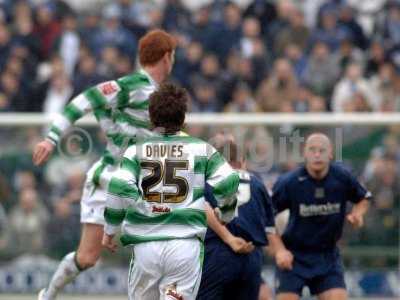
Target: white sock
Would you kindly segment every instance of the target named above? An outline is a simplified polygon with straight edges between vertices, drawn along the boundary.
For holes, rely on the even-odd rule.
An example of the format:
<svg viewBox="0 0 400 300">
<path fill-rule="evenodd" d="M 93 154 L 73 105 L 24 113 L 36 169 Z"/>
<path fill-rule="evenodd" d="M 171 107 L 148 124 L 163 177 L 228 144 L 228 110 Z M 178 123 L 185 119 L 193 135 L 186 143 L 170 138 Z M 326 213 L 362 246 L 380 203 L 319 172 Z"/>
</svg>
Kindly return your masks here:
<svg viewBox="0 0 400 300">
<path fill-rule="evenodd" d="M 49 284 L 46 290 L 45 295 L 45 300 L 54 300 L 59 292 L 64 288 L 64 286 L 71 282 L 78 276 L 81 271 L 76 264 L 75 259 L 75 252 L 71 252 L 64 257 L 60 263 Z"/>
</svg>

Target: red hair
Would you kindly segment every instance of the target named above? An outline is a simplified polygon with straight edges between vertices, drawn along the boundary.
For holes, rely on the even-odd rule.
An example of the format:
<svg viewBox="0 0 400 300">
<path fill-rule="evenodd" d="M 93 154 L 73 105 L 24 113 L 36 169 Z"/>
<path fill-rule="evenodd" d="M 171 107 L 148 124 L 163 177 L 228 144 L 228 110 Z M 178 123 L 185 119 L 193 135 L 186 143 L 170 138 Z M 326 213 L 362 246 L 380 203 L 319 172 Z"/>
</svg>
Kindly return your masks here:
<svg viewBox="0 0 400 300">
<path fill-rule="evenodd" d="M 170 34 L 162 30 L 157 29 L 149 32 L 145 35 L 139 40 L 139 61 L 142 66 L 150 66 L 155 64 L 163 58 L 166 53 L 170 53 L 176 49 L 177 43 L 174 37 Z"/>
</svg>

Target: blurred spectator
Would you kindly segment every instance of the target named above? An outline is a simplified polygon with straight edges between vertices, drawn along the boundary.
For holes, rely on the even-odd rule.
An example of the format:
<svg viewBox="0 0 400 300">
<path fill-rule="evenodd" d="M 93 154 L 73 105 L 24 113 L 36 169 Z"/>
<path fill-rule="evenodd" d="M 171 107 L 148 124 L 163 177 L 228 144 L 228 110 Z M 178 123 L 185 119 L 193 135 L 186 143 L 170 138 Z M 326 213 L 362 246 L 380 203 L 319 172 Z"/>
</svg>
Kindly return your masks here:
<svg viewBox="0 0 400 300">
<path fill-rule="evenodd" d="M 387 1 L 388 0 L 366 0 L 362 1 L 356 0 L 346 0 L 347 4 L 354 9 L 357 16 L 357 20 L 362 28 L 364 33 L 368 36 L 371 36 L 373 32 L 375 25 L 376 20 L 377 22 L 377 16 L 383 9 Z"/>
<path fill-rule="evenodd" d="M 95 58 L 91 55 L 84 55 L 79 61 L 77 71 L 73 82 L 74 96 L 82 92 L 88 87 L 93 86 L 103 81 L 103 77 L 98 74 L 96 69 L 97 67 Z"/>
<path fill-rule="evenodd" d="M 380 111 L 395 111 L 399 110 L 400 104 L 400 97 L 399 84 L 400 78 L 397 74 L 392 64 L 386 63 L 380 66 L 378 74 L 372 77 L 369 81 L 371 88 L 372 96 L 376 101 Z"/>
<path fill-rule="evenodd" d="M 322 12 L 321 21 L 321 27 L 314 30 L 311 36 L 311 43 L 313 44 L 319 41 L 323 42 L 328 46 L 331 51 L 336 51 L 339 47 L 340 41 L 345 38 L 349 38 L 349 32 L 343 27 L 338 26 L 337 19 L 337 12 L 333 9 L 328 9 Z"/>
<path fill-rule="evenodd" d="M 190 42 L 187 48 L 183 50 L 181 54 L 177 53 L 176 61 L 175 65 L 173 69 L 173 74 L 176 79 L 180 81 L 183 86 L 190 89 L 190 83 L 189 85 L 190 79 L 188 74 L 194 74 L 199 72 L 201 59 L 203 55 L 203 46 L 198 42 Z"/>
<path fill-rule="evenodd" d="M 16 207 L 11 210 L 10 217 L 10 236 L 13 242 L 10 245 L 14 253 L 42 253 L 44 249 L 44 241 L 45 227 L 48 220 L 48 212 L 41 202 L 36 191 L 33 189 L 24 189 L 19 192 L 19 201 Z"/>
<path fill-rule="evenodd" d="M 80 43 L 80 38 L 78 34 L 77 27 L 77 18 L 73 15 L 67 15 L 63 17 L 62 24 L 61 33 L 57 42 L 56 40 L 56 45 L 59 54 L 63 61 L 65 68 L 66 74 L 70 77 L 73 73 L 78 59 Z"/>
<path fill-rule="evenodd" d="M 265 37 L 267 46 L 269 46 L 271 51 L 275 50 L 275 45 L 277 38 L 280 34 L 284 28 L 286 28 L 289 24 L 289 19 L 295 9 L 294 4 L 290 1 L 286 0 L 282 0 L 277 3 L 277 18 L 273 21 L 271 23 L 268 29 L 268 31 Z M 274 56 L 278 56 L 280 53 L 274 53 Z"/>
<path fill-rule="evenodd" d="M 180 28 L 185 28 L 189 27 L 189 23 L 190 15 L 189 13 L 183 4 L 181 0 L 166 0 L 165 8 L 164 9 L 162 27 L 170 31 L 174 31 Z"/>
<path fill-rule="evenodd" d="M 284 59 L 278 59 L 274 64 L 274 68 L 272 74 L 266 79 L 262 82 L 258 91 L 257 92 L 257 101 L 262 110 L 266 112 L 275 112 L 280 110 L 280 106 L 284 103 L 290 103 L 294 100 L 297 89 L 297 81 L 294 74 L 291 66 L 288 60 Z"/>
<path fill-rule="evenodd" d="M 47 114 L 57 114 L 61 113 L 71 97 L 73 93 L 73 88 L 66 74 L 59 74 L 51 79 L 50 84 L 48 88 L 46 97 L 44 103 L 43 112 Z"/>
<path fill-rule="evenodd" d="M 289 44 L 293 44 L 299 47 L 303 53 L 305 51 L 308 42 L 310 31 L 309 33 L 309 28 L 305 25 L 303 13 L 299 10 L 295 9 L 297 10 L 293 10 L 289 16 L 289 25 L 282 30 L 277 37 L 274 46 L 274 52 L 277 56 L 281 56 L 285 49 Z"/>
<path fill-rule="evenodd" d="M 383 35 L 385 39 L 386 45 L 389 48 L 400 45 L 400 3 L 396 1 L 392 1 L 389 5 L 387 16 L 385 20 L 383 31 Z"/>
<path fill-rule="evenodd" d="M 134 58 L 136 53 L 137 41 L 135 37 L 127 30 L 121 26 L 121 13 L 116 7 L 112 6 L 108 6 L 103 10 L 104 24 L 102 30 L 98 31 L 94 39 L 94 45 L 96 53 L 99 54 L 106 48 L 115 48 L 127 55 Z"/>
<path fill-rule="evenodd" d="M 314 95 L 310 97 L 309 104 L 309 112 L 312 113 L 320 113 L 325 112 L 327 111 L 327 107 L 326 100 L 322 97 L 315 95 Z"/>
<path fill-rule="evenodd" d="M 192 104 L 192 112 L 218 112 L 220 109 L 216 95 L 217 93 L 216 88 L 213 84 L 202 79 L 198 79 L 194 84 L 194 100 Z"/>
<path fill-rule="evenodd" d="M 342 112 L 346 109 L 344 107 L 346 103 L 347 110 L 351 111 L 363 103 L 364 101 L 366 106 L 375 111 L 379 108 L 379 103 L 377 103 L 377 99 L 373 99 L 371 93 L 371 89 L 366 79 L 362 77 L 361 66 L 357 64 L 353 63 L 349 64 L 346 70 L 345 77 L 340 80 L 337 84 L 334 89 L 332 100 L 332 110 L 335 112 Z M 350 103 L 355 100 L 358 103 Z M 353 97 L 356 93 L 357 95 Z"/>
<path fill-rule="evenodd" d="M 241 12 L 239 8 L 236 4 L 232 3 L 227 3 L 224 9 L 223 22 L 219 26 L 218 31 L 218 35 L 224 38 L 219 38 L 216 43 L 216 52 L 219 58 L 221 59 L 235 46 L 239 45 L 240 38 L 241 34 Z"/>
<path fill-rule="evenodd" d="M 349 38 L 359 49 L 364 49 L 368 46 L 367 41 L 362 28 L 358 23 L 355 17 L 352 7 L 346 5 L 342 5 L 339 9 L 339 20 L 338 22 L 340 27 L 344 28 L 349 34 Z"/>
<path fill-rule="evenodd" d="M 260 24 L 262 34 L 265 36 L 271 23 L 275 20 L 277 16 L 277 12 L 276 10 L 274 1 L 268 0 L 253 0 L 245 10 L 244 13 L 245 17 L 251 16 L 257 18 Z"/>
<path fill-rule="evenodd" d="M 44 60 L 48 59 L 55 41 L 60 36 L 61 26 L 58 20 L 56 20 L 54 13 L 54 7 L 50 4 L 41 4 L 36 11 L 36 24 L 34 29 L 34 33 L 38 36 L 40 40 L 41 49 L 41 59 Z"/>
<path fill-rule="evenodd" d="M 96 13 L 96 12 L 92 10 L 85 15 L 84 15 L 82 24 L 79 28 L 79 33 L 81 37 L 81 42 L 93 52 L 96 50 L 96 43 L 95 38 L 99 35 L 101 30 L 100 26 L 100 22 L 101 20 L 100 15 Z"/>
<path fill-rule="evenodd" d="M 74 170 L 68 175 L 66 183 L 60 186 L 53 191 L 52 200 L 54 212 L 47 227 L 47 234 L 53 237 L 48 245 L 52 254 L 57 257 L 61 257 L 73 249 L 79 241 L 80 235 L 80 231 L 78 230 L 80 227 L 80 201 L 82 193 L 82 189 L 85 179 L 85 175 L 80 169 Z"/>
<path fill-rule="evenodd" d="M 309 104 L 310 98 L 312 94 L 308 88 L 304 85 L 302 85 L 298 87 L 297 91 L 293 100 L 293 108 L 295 112 L 303 113 L 308 111 L 309 109 Z"/>
<path fill-rule="evenodd" d="M 390 156 L 386 155 L 381 158 L 374 158 L 373 170 L 370 178 L 367 182 L 368 189 L 373 193 L 374 197 L 373 205 L 374 213 L 368 214 L 364 231 L 367 235 L 364 237 L 363 244 L 377 244 L 389 246 L 397 246 L 397 237 L 399 222 L 398 218 L 393 217 L 399 212 L 400 190 L 397 183 L 399 179 L 398 160 Z"/>
<path fill-rule="evenodd" d="M 300 80 L 303 76 L 304 71 L 307 65 L 307 61 L 305 57 L 304 53 L 298 45 L 290 43 L 291 44 L 288 44 L 284 50 L 285 56 L 285 58 L 289 60 L 291 64 L 297 79 Z"/>
<path fill-rule="evenodd" d="M 190 29 L 189 34 L 193 41 L 199 42 L 202 47 L 208 51 L 210 51 L 214 49 L 216 45 L 217 32 L 215 30 L 215 25 L 211 23 L 210 16 L 210 8 L 207 6 L 203 6 L 197 11 L 193 13 L 192 20 L 192 25 Z"/>
<path fill-rule="evenodd" d="M 343 39 L 340 44 L 340 45 L 339 49 L 337 53 L 339 66 L 340 66 L 340 70 L 342 71 L 346 69 L 348 64 L 352 62 L 362 65 L 364 64 L 364 56 L 362 51 L 354 46 L 352 41 L 348 39 Z"/>
<path fill-rule="evenodd" d="M 18 111 L 20 112 L 27 111 L 27 102 L 26 104 L 27 99 L 23 92 L 20 88 L 21 87 L 20 82 L 17 76 L 8 71 L 9 72 L 3 72 L 0 76 L 0 94 L 4 95 L 4 101 L 3 99 L 4 107 L 3 105 L 5 111 Z"/>
<path fill-rule="evenodd" d="M 0 70 L 2 70 L 5 64 L 11 49 L 11 38 L 10 33 L 8 29 L 4 24 L 0 23 Z"/>
<path fill-rule="evenodd" d="M 383 46 L 380 41 L 376 40 L 371 44 L 371 45 L 369 50 L 367 54 L 368 56 L 365 73 L 367 77 L 370 77 L 378 73 L 379 67 L 386 61 L 385 52 Z"/>
<path fill-rule="evenodd" d="M 97 69 L 99 74 L 107 80 L 110 80 L 116 77 L 116 66 L 120 52 L 116 47 L 112 46 L 107 46 L 102 49 L 100 56 L 101 60 L 98 64 L 98 68 Z"/>
<path fill-rule="evenodd" d="M 248 58 L 253 56 L 254 54 L 254 42 L 255 40 L 260 38 L 261 31 L 260 30 L 260 25 L 259 21 L 255 18 L 247 18 L 243 20 L 242 33 L 242 37 L 240 43 L 240 48 L 242 56 Z"/>
<path fill-rule="evenodd" d="M 231 102 L 226 106 L 224 111 L 226 112 L 237 113 L 242 112 L 253 113 L 258 112 L 260 111 L 252 95 L 250 88 L 244 83 L 238 83 L 233 93 L 233 98 Z"/>
<path fill-rule="evenodd" d="M 309 86 L 314 93 L 327 97 L 331 92 L 338 77 L 340 71 L 338 62 L 336 57 L 332 55 L 330 50 L 327 44 L 322 42 L 315 43 L 308 61 L 307 66 L 304 72 L 303 79 L 305 83 Z"/>
<path fill-rule="evenodd" d="M 29 59 L 37 61 L 40 57 L 41 46 L 39 36 L 34 33 L 34 24 L 33 19 L 32 12 L 28 4 L 24 2 L 20 1 L 17 5 L 15 9 L 14 20 L 14 35 L 16 43 L 17 43 L 26 47 L 29 53 Z"/>
<path fill-rule="evenodd" d="M 343 112 L 372 112 L 372 108 L 368 102 L 365 95 L 361 92 L 356 92 L 352 94 L 350 98 L 346 99 L 344 103 L 343 104 Z"/>
</svg>

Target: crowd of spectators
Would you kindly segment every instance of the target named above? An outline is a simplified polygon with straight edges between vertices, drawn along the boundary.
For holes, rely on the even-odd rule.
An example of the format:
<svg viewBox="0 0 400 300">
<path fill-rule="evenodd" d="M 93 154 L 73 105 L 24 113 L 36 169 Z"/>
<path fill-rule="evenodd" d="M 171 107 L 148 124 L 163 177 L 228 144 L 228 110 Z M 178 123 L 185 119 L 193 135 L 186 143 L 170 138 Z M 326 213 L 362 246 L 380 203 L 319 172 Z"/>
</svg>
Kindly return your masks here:
<svg viewBox="0 0 400 300">
<path fill-rule="evenodd" d="M 179 0 L 158 1 L 128 0 L 108 1 L 105 5 L 83 12 L 73 10 L 66 0 L 40 1 L 0 0 L 0 112 L 32 112 L 59 113 L 70 99 L 91 85 L 128 74 L 135 69 L 137 40 L 149 29 L 162 27 L 175 35 L 178 41 L 175 64 L 171 80 L 187 88 L 191 96 L 191 112 L 346 112 L 399 111 L 400 105 L 400 2 L 380 0 L 369 6 L 370 1 L 342 0 L 254 0 L 244 7 L 228 1 L 214 1 L 195 10 L 190 10 Z M 33 167 L 30 162 L 31 147 L 42 133 L 25 129 L 22 140 L 14 141 L 17 135 L 6 130 L 0 132 L 3 140 L 9 140 L 0 151 L 0 257 L 14 256 L 23 253 L 45 253 L 60 257 L 75 247 L 79 239 L 79 202 L 85 172 L 94 158 L 88 157 L 82 161 L 74 161 L 60 156 L 53 159 L 43 170 Z M 374 194 L 373 214 L 369 214 L 365 229 L 357 237 L 360 245 L 379 245 L 395 247 L 398 243 L 400 189 L 398 185 L 400 175 L 399 128 L 387 129 L 380 142 L 373 147 L 369 159 L 356 171 Z M 282 166 L 267 160 L 249 162 L 248 167 L 262 176 L 269 187 L 278 174 L 297 165 L 289 157 Z M 264 128 L 252 128 L 248 138 L 243 138 L 246 150 L 268 155 L 268 143 L 251 143 L 268 140 L 271 133 Z M 193 135 L 205 137 L 204 128 L 194 126 L 188 129 Z M 4 154 L 11 142 L 20 151 L 10 150 L 12 158 Z"/>
<path fill-rule="evenodd" d="M 0 2 L 0 111 L 53 113 L 60 111 L 71 98 L 89 86 L 130 73 L 136 66 L 135 58 L 138 39 L 149 29 L 161 27 L 174 34 L 179 42 L 172 79 L 189 89 L 192 97 L 191 110 L 197 112 L 312 112 L 335 111 L 342 112 L 399 111 L 400 105 L 400 2 L 380 0 L 371 5 L 369 1 L 335 0 L 304 1 L 294 0 L 254 0 L 245 6 L 227 1 L 214 1 L 195 10 L 190 10 L 180 0 L 152 1 L 116 0 L 83 12 L 75 11 L 66 0 L 44 1 L 15 0 Z"/>
</svg>

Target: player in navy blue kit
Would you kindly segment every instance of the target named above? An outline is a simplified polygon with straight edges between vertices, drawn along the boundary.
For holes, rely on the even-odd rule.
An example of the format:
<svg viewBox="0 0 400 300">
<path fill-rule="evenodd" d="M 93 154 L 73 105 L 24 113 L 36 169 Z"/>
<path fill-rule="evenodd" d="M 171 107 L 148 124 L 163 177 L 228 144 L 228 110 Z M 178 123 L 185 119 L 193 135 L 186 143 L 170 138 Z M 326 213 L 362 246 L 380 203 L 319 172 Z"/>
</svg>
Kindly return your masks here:
<svg viewBox="0 0 400 300">
<path fill-rule="evenodd" d="M 259 292 L 261 281 L 261 270 L 263 262 L 263 254 L 262 247 L 266 246 L 271 238 L 278 238 L 275 233 L 273 208 L 271 200 L 262 182 L 254 176 L 243 170 L 244 166 L 242 159 L 238 159 L 236 145 L 232 142 L 228 142 L 229 148 L 229 163 L 238 171 L 240 178 L 238 193 L 238 216 L 225 226 L 219 223 L 212 210 L 208 209 L 207 220 L 209 225 L 205 241 L 205 260 L 203 266 L 202 280 L 197 299 L 204 300 L 235 299 L 258 300 Z M 206 199 L 213 205 L 212 195 L 206 192 Z"/>
<path fill-rule="evenodd" d="M 359 182 L 345 169 L 340 165 L 331 162 L 333 155 L 331 142 L 327 136 L 316 132 L 307 138 L 304 151 L 305 165 L 280 177 L 274 186 L 272 199 L 277 212 L 288 209 L 290 213 L 287 226 L 282 235 L 283 244 L 278 243 L 275 252 L 275 260 L 277 264 L 277 300 L 296 300 L 300 298 L 304 286 L 308 286 L 312 295 L 317 295 L 319 300 L 347 300 L 347 295 L 341 259 L 336 243 L 340 239 L 345 219 L 356 228 L 363 227 L 363 218 L 368 209 L 371 194 L 361 186 Z M 353 205 L 351 212 L 346 215 L 346 203 L 351 201 Z"/>
</svg>

